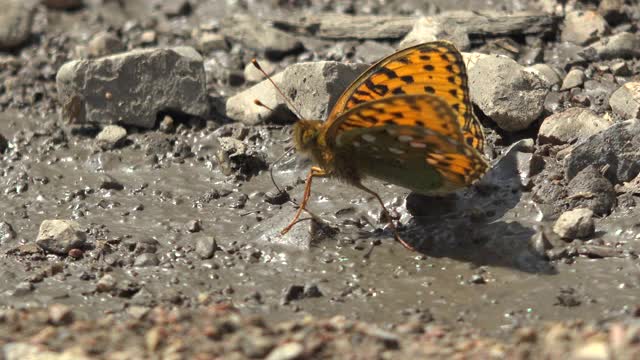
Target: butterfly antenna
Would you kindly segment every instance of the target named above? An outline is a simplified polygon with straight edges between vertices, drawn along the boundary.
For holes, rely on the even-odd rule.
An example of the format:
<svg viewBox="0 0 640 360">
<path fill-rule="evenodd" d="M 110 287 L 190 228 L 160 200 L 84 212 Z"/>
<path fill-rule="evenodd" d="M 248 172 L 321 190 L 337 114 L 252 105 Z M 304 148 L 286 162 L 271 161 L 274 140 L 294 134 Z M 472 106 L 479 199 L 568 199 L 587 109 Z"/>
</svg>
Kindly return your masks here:
<svg viewBox="0 0 640 360">
<path fill-rule="evenodd" d="M 302 119 L 300 111 L 294 106 L 292 102 L 284 93 L 276 83 L 272 79 L 263 69 L 255 58 L 250 61 L 255 67 L 264 75 L 267 80 L 269 80 L 276 89 L 280 95 L 284 98 L 288 105 L 293 111 L 298 118 L 298 119 Z M 268 109 L 271 109 L 258 100 L 253 100 L 256 105 L 262 106 Z"/>
</svg>

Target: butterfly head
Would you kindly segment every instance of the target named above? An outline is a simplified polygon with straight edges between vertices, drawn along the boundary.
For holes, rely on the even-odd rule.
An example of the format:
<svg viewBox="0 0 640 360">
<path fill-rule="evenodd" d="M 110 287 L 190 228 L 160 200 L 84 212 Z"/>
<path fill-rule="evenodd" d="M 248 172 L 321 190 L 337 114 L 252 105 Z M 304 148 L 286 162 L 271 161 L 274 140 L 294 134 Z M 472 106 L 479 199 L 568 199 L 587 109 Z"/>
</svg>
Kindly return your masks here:
<svg viewBox="0 0 640 360">
<path fill-rule="evenodd" d="M 294 135 L 293 137 L 297 151 L 302 152 L 308 152 L 312 150 L 317 147 L 317 142 L 320 132 L 323 121 L 315 120 L 300 120 L 295 123 L 293 129 Z"/>
</svg>

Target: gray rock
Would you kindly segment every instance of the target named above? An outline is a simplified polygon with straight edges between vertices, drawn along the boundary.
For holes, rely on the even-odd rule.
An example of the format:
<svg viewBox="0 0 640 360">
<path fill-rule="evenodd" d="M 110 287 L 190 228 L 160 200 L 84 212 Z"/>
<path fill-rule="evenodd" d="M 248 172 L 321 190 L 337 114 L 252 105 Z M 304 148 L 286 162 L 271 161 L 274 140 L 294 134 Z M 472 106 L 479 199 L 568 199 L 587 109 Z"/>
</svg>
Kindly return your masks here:
<svg viewBox="0 0 640 360">
<path fill-rule="evenodd" d="M 404 48 L 426 42 L 434 41 L 442 39 L 442 36 L 445 31 L 444 26 L 444 22 L 442 18 L 438 16 L 431 16 L 427 17 L 423 17 L 417 20 L 410 31 L 399 44 L 399 48 Z M 454 44 L 461 49 L 469 49 L 470 43 L 466 33 L 459 31 L 452 35 L 447 40 L 453 40 Z"/>
<path fill-rule="evenodd" d="M 356 59 L 363 62 L 368 64 L 372 64 L 385 57 L 395 52 L 395 49 L 389 45 L 375 41 L 367 40 L 360 44 L 355 47 Z"/>
<path fill-rule="evenodd" d="M 563 238 L 567 239 L 586 238 L 593 235 L 595 231 L 595 225 L 593 219 L 594 214 L 592 210 L 583 208 L 579 208 L 562 213 L 554 224 L 553 231 Z"/>
<path fill-rule="evenodd" d="M 306 26 L 314 26 L 314 35 L 321 38 L 336 40 L 355 39 L 365 40 L 384 39 L 398 39 L 406 35 L 411 29 L 415 22 L 415 17 L 397 16 L 365 15 L 323 14 L 324 15 L 310 16 L 306 21 Z"/>
<path fill-rule="evenodd" d="M 576 146 L 567 157 L 565 161 L 566 169 L 565 175 L 567 179 L 572 179 L 582 170 L 589 166 L 594 166 L 598 169 L 604 168 L 604 174 L 611 183 L 618 184 L 632 180 L 640 173 L 640 120 L 635 119 L 617 123 L 594 135 Z"/>
<path fill-rule="evenodd" d="M 157 34 L 154 30 L 143 31 L 139 38 L 140 43 L 145 45 L 149 45 L 154 44 L 157 42 Z"/>
<path fill-rule="evenodd" d="M 480 59 L 492 56 L 483 53 L 473 52 L 461 52 L 463 58 L 463 62 L 464 62 L 468 72 L 477 64 Z"/>
<path fill-rule="evenodd" d="M 196 254 L 202 259 L 208 259 L 212 258 L 215 252 L 217 246 L 215 238 L 211 236 L 204 236 L 198 238 L 196 242 L 195 249 Z"/>
<path fill-rule="evenodd" d="M 292 284 L 283 290 L 281 301 L 281 304 L 286 305 L 293 301 L 301 300 L 305 297 L 304 290 L 304 286 Z"/>
<path fill-rule="evenodd" d="M 103 149 L 113 149 L 121 145 L 124 141 L 126 139 L 127 133 L 126 129 L 120 126 L 116 125 L 106 125 L 102 130 L 96 137 L 96 141 L 98 146 Z"/>
<path fill-rule="evenodd" d="M 544 100 L 549 91 L 546 83 L 537 76 L 527 71 L 515 61 L 506 57 L 486 56 L 478 59 L 476 63 L 469 71 L 469 83 L 472 101 L 490 118 L 497 123 L 500 128 L 509 131 L 516 131 L 525 129 L 540 116 L 544 108 Z"/>
<path fill-rule="evenodd" d="M 265 80 L 265 76 L 250 62 L 244 67 L 244 76 L 246 81 L 254 83 L 260 81 Z M 264 71 L 270 76 L 275 73 L 277 64 L 270 61 L 265 59 L 266 60 L 259 60 L 259 64 Z"/>
<path fill-rule="evenodd" d="M 264 158 L 264 154 L 253 148 L 249 148 L 246 144 L 239 140 L 229 137 L 218 138 L 219 146 L 215 153 L 218 164 L 223 174 L 228 176 L 234 174 L 246 178 L 256 175 L 260 171 L 268 168 Z"/>
<path fill-rule="evenodd" d="M 608 23 L 614 26 L 618 23 L 624 21 L 626 17 L 624 13 L 625 13 L 625 0 L 601 0 L 597 9 L 600 14 L 606 19 Z"/>
<path fill-rule="evenodd" d="M 124 189 L 124 185 L 118 180 L 112 176 L 108 174 L 100 174 L 99 177 L 98 187 L 99 189 L 120 191 Z"/>
<path fill-rule="evenodd" d="M 136 257 L 134 262 L 134 266 L 139 267 L 144 267 L 155 266 L 159 265 L 160 262 L 158 258 L 155 254 L 151 253 L 142 253 Z"/>
<path fill-rule="evenodd" d="M 4 244 L 7 240 L 8 241 L 15 239 L 16 235 L 16 234 L 12 227 L 9 223 L 2 221 L 0 221 L 0 244 Z"/>
<path fill-rule="evenodd" d="M 203 31 L 205 32 L 196 32 L 196 46 L 198 50 L 202 53 L 207 53 L 218 50 L 227 50 L 229 46 L 224 35 L 216 33 L 209 32 Z"/>
<path fill-rule="evenodd" d="M 309 283 L 311 284 L 305 284 L 303 292 L 303 296 L 306 298 L 309 298 L 322 297 L 323 295 L 317 284 Z"/>
<path fill-rule="evenodd" d="M 584 72 L 580 69 L 573 69 L 568 72 L 563 81 L 562 85 L 560 89 L 561 91 L 568 90 L 572 88 L 582 86 L 586 78 Z"/>
<path fill-rule="evenodd" d="M 290 53 L 298 51 L 303 48 L 302 43 L 295 37 L 285 32 L 268 25 L 263 21 L 250 16 L 238 14 L 230 18 L 224 20 L 221 25 L 222 33 L 232 41 L 239 42 L 252 49 L 263 52 L 266 57 L 270 59 L 279 59 Z"/>
<path fill-rule="evenodd" d="M 544 119 L 540 127 L 538 134 L 538 144 L 563 144 L 575 142 L 581 142 L 593 135 L 607 128 L 611 123 L 599 116 L 589 109 L 579 108 L 571 108 L 562 112 L 554 114 Z"/>
<path fill-rule="evenodd" d="M 174 1 L 164 1 L 160 2 L 160 9 L 163 13 L 169 17 L 173 17 L 187 15 L 192 11 L 191 3 L 187 0 L 176 0 Z"/>
<path fill-rule="evenodd" d="M 604 38 L 582 50 L 581 54 L 587 58 L 596 58 L 604 60 L 618 58 L 627 59 L 640 57 L 640 34 L 634 34 L 627 32 L 622 32 L 605 38 Z"/>
<path fill-rule="evenodd" d="M 297 342 L 289 342 L 281 345 L 272 350 L 266 358 L 266 360 L 293 360 L 299 358 L 304 352 L 304 346 Z"/>
<path fill-rule="evenodd" d="M 640 82 L 627 82 L 615 91 L 612 94 L 609 99 L 609 103 L 614 113 L 624 119 L 635 119 L 640 118 Z"/>
<path fill-rule="evenodd" d="M 114 276 L 110 274 L 104 274 L 98 281 L 96 285 L 96 290 L 99 292 L 109 292 L 115 289 L 117 282 Z"/>
<path fill-rule="evenodd" d="M 8 342 L 0 348 L 0 358 L 4 360 L 21 360 L 25 359 L 32 360 L 89 360 L 89 358 L 79 354 L 73 350 L 57 351 L 51 351 L 45 350 L 42 346 L 28 343 L 26 342 L 17 342 Z"/>
<path fill-rule="evenodd" d="M 99 32 L 92 37 L 88 44 L 87 48 L 87 52 L 89 56 L 94 57 L 101 57 L 122 52 L 126 49 L 124 44 L 115 34 L 108 32 Z"/>
<path fill-rule="evenodd" d="M 52 304 L 48 309 L 48 321 L 52 324 L 57 326 L 62 325 L 67 325 L 73 322 L 74 316 L 72 309 L 68 306 L 63 304 Z"/>
<path fill-rule="evenodd" d="M 255 125 L 263 122 L 267 119 L 279 116 L 289 116 L 290 112 L 286 103 L 269 81 L 266 79 L 251 87 L 228 98 L 226 102 L 226 115 L 232 119 L 236 120 L 248 125 Z M 282 89 L 283 83 L 284 74 L 282 72 L 272 76 L 272 80 Z M 273 112 L 254 103 L 256 99 L 274 110 Z"/>
<path fill-rule="evenodd" d="M 251 333 L 247 333 L 246 336 L 243 336 L 240 342 L 240 346 L 244 354 L 250 358 L 264 358 L 277 344 L 276 340 L 270 337 Z"/>
<path fill-rule="evenodd" d="M 531 12 L 517 12 L 508 14 L 488 11 L 481 14 L 471 11 L 449 11 L 436 16 L 422 18 L 417 21 L 412 29 L 401 42 L 399 47 L 403 48 L 423 42 L 438 40 L 448 40 L 454 43 L 460 49 L 465 50 L 470 47 L 470 37 L 482 37 L 486 36 L 495 37 L 507 36 L 511 34 L 518 34 L 537 35 L 554 31 L 555 27 L 555 19 L 547 14 Z"/>
<path fill-rule="evenodd" d="M 166 110 L 178 111 L 192 115 L 203 117 L 207 115 L 209 110 L 206 88 L 206 81 L 202 57 L 191 47 L 177 47 L 176 48 L 136 50 L 93 60 L 82 60 L 69 62 L 61 67 L 57 75 L 57 86 L 64 120 L 74 123 L 90 122 L 106 124 L 121 123 L 150 129 L 155 125 L 157 113 Z"/>
<path fill-rule="evenodd" d="M 559 74 L 557 70 L 556 70 L 551 66 L 547 64 L 536 64 L 525 68 L 525 71 L 531 72 L 536 75 L 544 81 L 546 82 L 548 87 L 550 88 L 561 83 L 562 79 Z"/>
<path fill-rule="evenodd" d="M 616 195 L 613 185 L 593 166 L 588 166 L 577 174 L 567 185 L 568 193 L 567 200 L 570 208 L 574 208 L 583 207 L 591 209 L 596 215 L 604 215 L 609 214 L 616 203 Z"/>
<path fill-rule="evenodd" d="M 36 242 L 37 245 L 47 252 L 53 253 L 61 255 L 66 255 L 71 249 L 82 247 L 86 241 L 86 234 L 81 230 L 80 226 L 77 222 L 69 220 L 45 220 L 41 223 Z"/>
<path fill-rule="evenodd" d="M 200 232 L 202 229 L 202 225 L 200 221 L 201 220 L 195 220 L 195 219 L 187 222 L 186 226 L 185 224 L 185 228 L 188 232 L 193 233 Z"/>
<path fill-rule="evenodd" d="M 608 31 L 609 27 L 605 19 L 595 11 L 572 11 L 566 14 L 561 35 L 561 40 L 570 42 L 581 45 L 585 45 L 598 39 Z"/>
<path fill-rule="evenodd" d="M 25 281 L 24 281 L 17 284 L 11 294 L 11 295 L 15 297 L 19 297 L 24 296 L 32 292 L 35 288 L 35 287 L 32 283 Z"/>
<path fill-rule="evenodd" d="M 43 0 L 42 2 L 48 7 L 54 9 L 67 10 L 71 9 L 75 9 L 83 6 L 83 0 Z"/>
<path fill-rule="evenodd" d="M 31 29 L 35 12 L 35 8 L 36 2 L 32 0 L 0 0 L 0 6 L 3 10 L 0 13 L 0 50 L 9 50 L 18 47 L 27 41 L 31 35 Z"/>
<path fill-rule="evenodd" d="M 625 61 L 618 61 L 620 62 L 613 63 L 611 66 L 611 71 L 614 75 L 619 76 L 627 76 L 631 75 L 631 70 Z"/>
<path fill-rule="evenodd" d="M 7 150 L 9 146 L 9 142 L 1 133 L 0 136 L 0 154 L 4 153 Z"/>
<path fill-rule="evenodd" d="M 519 189 L 526 186 L 530 178 L 535 172 L 532 166 L 533 148 L 535 144 L 533 139 L 521 139 L 504 150 L 502 155 L 496 160 L 485 176 L 478 181 L 478 186 L 488 188 L 506 188 Z M 433 211 L 431 208 L 426 211 Z M 415 217 L 417 215 L 412 212 Z"/>
<path fill-rule="evenodd" d="M 288 67 L 282 72 L 273 76 L 273 80 L 292 101 L 294 105 L 300 110 L 302 116 L 307 119 L 325 119 L 333 105 L 344 90 L 354 79 L 369 66 L 365 64 L 345 64 L 329 61 L 320 61 L 295 64 Z M 266 105 L 277 111 L 281 111 L 288 106 L 270 82 L 265 80 L 250 88 L 231 97 L 227 101 L 226 106 L 227 116 L 249 125 L 257 124 L 274 115 L 271 111 L 254 104 L 256 98 Z"/>
</svg>

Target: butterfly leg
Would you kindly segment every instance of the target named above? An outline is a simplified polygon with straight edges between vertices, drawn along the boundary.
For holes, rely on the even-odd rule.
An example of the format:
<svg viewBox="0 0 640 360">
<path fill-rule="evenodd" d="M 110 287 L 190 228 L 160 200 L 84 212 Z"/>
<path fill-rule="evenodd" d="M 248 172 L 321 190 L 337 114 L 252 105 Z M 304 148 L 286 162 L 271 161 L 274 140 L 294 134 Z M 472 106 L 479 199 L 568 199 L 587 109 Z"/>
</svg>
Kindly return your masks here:
<svg viewBox="0 0 640 360">
<path fill-rule="evenodd" d="M 305 188 L 302 201 L 292 221 L 281 231 L 281 235 L 286 234 L 297 222 L 302 213 L 305 209 L 309 199 L 310 198 L 312 181 L 313 177 L 323 177 L 327 175 L 325 171 L 318 167 L 312 167 L 310 171 L 307 176 L 305 183 Z"/>
<path fill-rule="evenodd" d="M 383 215 L 388 219 L 388 223 L 393 231 L 395 240 L 404 246 L 407 250 L 415 251 L 415 248 L 403 240 L 399 235 L 396 227 L 391 217 L 389 212 L 384 204 L 383 200 L 381 198 L 377 193 L 361 184 L 356 184 L 355 186 L 364 191 L 372 195 L 377 199 L 381 206 L 383 211 Z"/>
</svg>

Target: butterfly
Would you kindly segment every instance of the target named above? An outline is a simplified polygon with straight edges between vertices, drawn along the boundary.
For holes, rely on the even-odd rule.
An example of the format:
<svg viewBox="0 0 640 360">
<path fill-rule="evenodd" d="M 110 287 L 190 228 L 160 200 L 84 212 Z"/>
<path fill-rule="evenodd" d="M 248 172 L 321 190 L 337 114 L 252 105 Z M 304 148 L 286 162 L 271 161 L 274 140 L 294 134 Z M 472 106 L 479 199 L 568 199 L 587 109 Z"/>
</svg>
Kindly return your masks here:
<svg viewBox="0 0 640 360">
<path fill-rule="evenodd" d="M 401 50 L 379 61 L 370 67 L 345 90 L 333 107 L 326 121 L 300 119 L 293 126 L 293 140 L 297 151 L 309 155 L 316 164 L 307 175 L 303 197 L 293 221 L 280 232 L 284 235 L 297 223 L 310 198 L 312 179 L 322 177 L 337 178 L 375 197 L 382 207 L 383 212 L 394 232 L 395 239 L 409 249 L 414 249 L 401 238 L 380 196 L 362 184 L 362 179 L 369 176 L 427 195 L 445 194 L 470 185 L 480 178 L 487 170 L 489 166 L 483 155 L 485 140 L 481 125 L 473 113 L 469 92 L 466 68 L 461 54 L 451 42 L 436 41 L 421 44 Z"/>
</svg>

